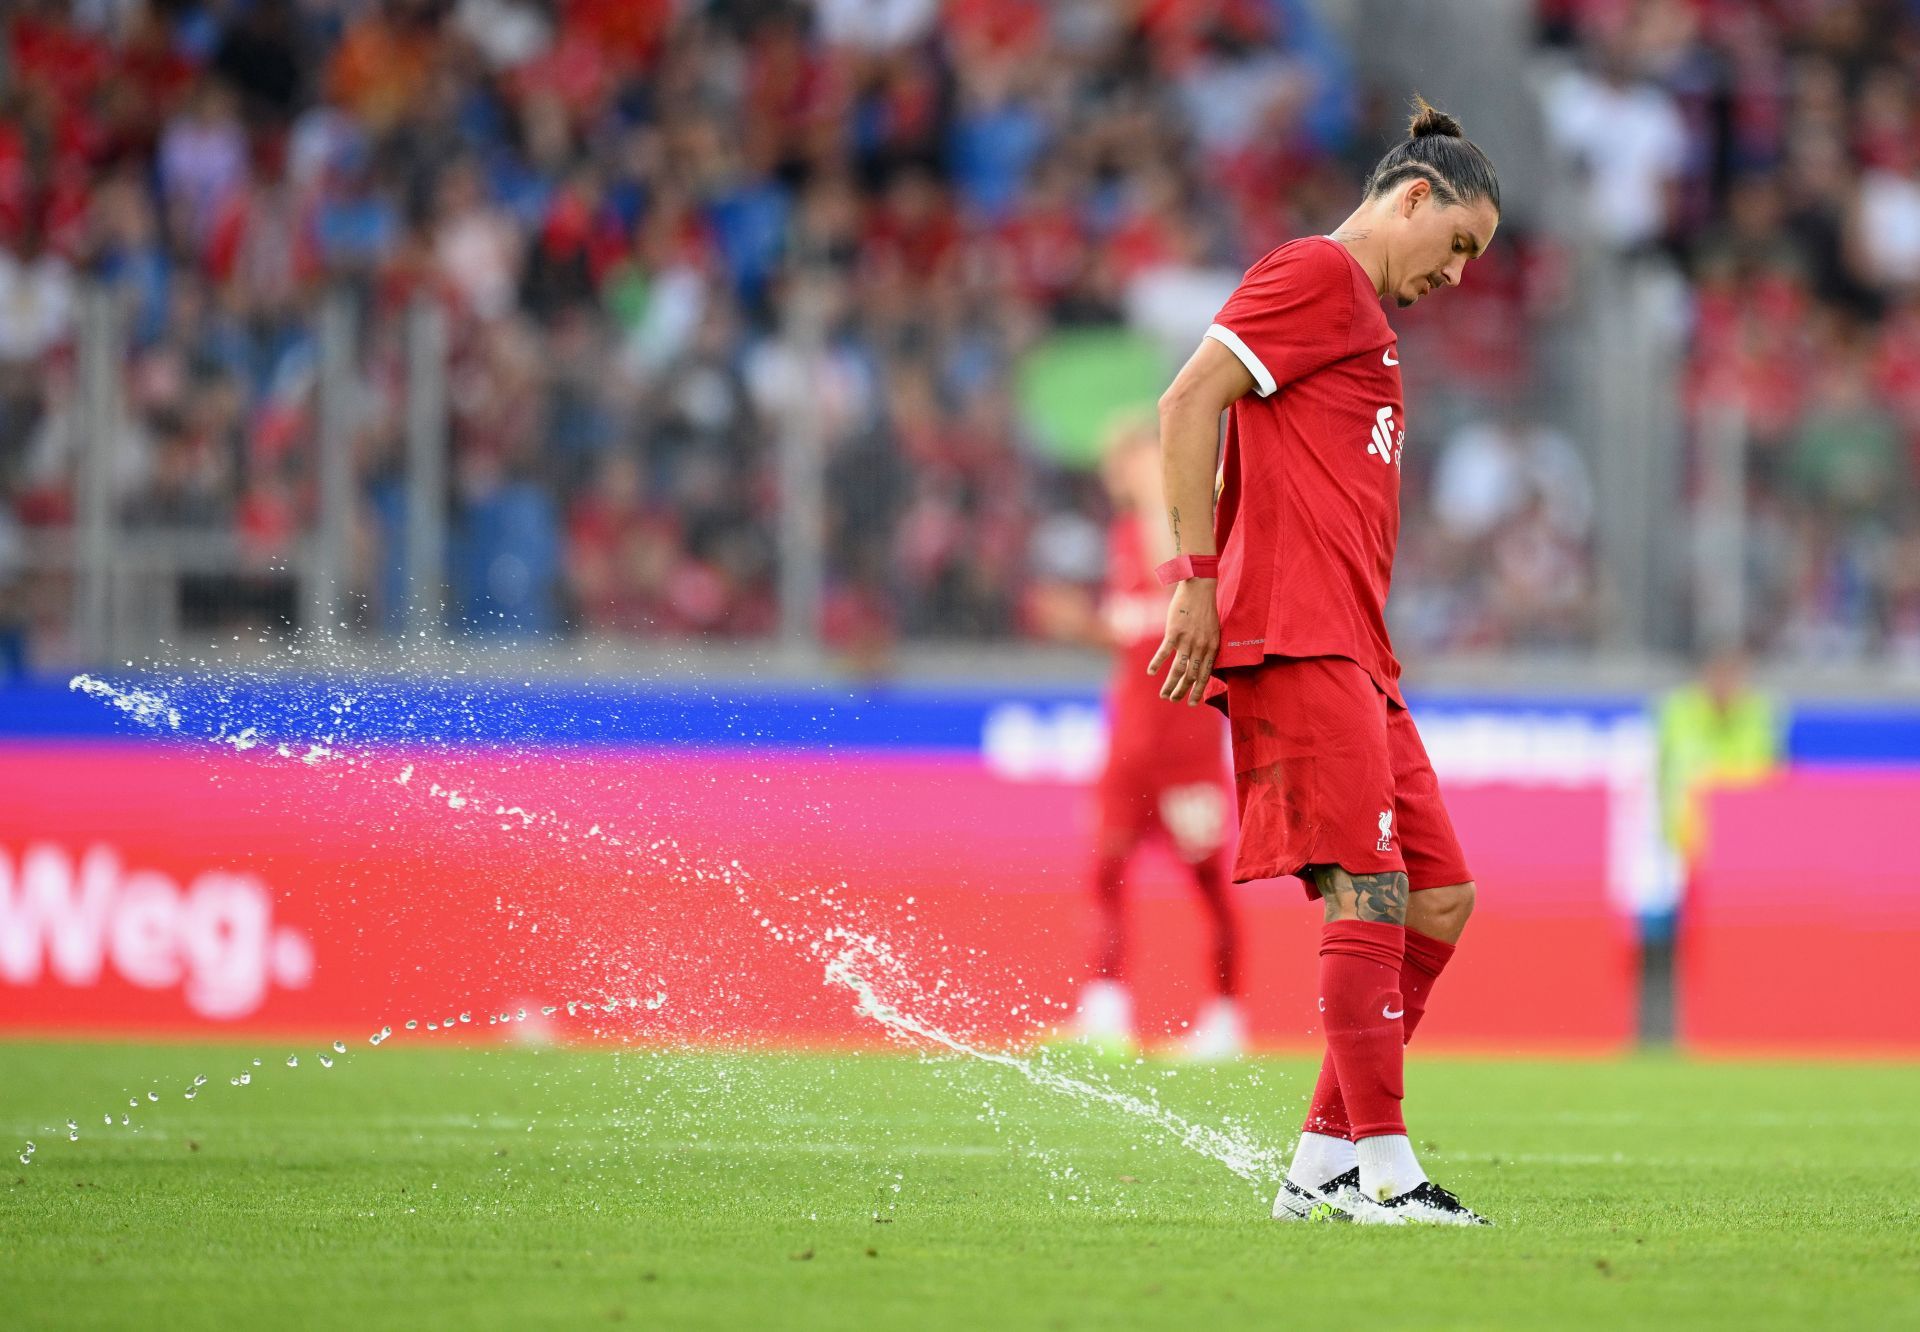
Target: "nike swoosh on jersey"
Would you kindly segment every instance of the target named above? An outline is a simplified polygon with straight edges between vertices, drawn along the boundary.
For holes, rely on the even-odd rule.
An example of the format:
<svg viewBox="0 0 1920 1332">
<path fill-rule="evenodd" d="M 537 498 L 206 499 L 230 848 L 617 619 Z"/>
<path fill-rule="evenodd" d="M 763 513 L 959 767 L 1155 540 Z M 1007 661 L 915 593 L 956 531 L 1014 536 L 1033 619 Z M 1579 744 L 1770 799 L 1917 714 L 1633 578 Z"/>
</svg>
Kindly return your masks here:
<svg viewBox="0 0 1920 1332">
<path fill-rule="evenodd" d="M 1383 364 L 1390 367 L 1399 365 L 1398 359 L 1394 354 L 1394 348 L 1388 348 L 1383 353 Z"/>
<path fill-rule="evenodd" d="M 1383 1004 L 1382 1016 L 1387 1019 L 1392 1020 L 1401 1018 L 1404 1014 L 1404 1009 L 1395 1012 Z"/>
</svg>

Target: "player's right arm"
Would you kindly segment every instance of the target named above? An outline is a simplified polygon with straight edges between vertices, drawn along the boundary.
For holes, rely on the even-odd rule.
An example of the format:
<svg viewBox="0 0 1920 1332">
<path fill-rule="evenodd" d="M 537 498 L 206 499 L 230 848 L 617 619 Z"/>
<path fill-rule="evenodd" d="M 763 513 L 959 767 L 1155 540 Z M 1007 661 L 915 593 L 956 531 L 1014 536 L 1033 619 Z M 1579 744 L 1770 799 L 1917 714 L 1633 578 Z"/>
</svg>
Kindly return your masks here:
<svg viewBox="0 0 1920 1332">
<path fill-rule="evenodd" d="M 1168 525 L 1175 555 L 1215 555 L 1213 509 L 1220 415 L 1233 402 L 1256 387 L 1255 378 L 1234 352 L 1209 336 L 1200 345 L 1159 401 L 1162 474 Z M 1214 578 L 1192 578 L 1178 583 L 1170 607 L 1165 635 L 1147 670 L 1154 676 L 1171 663 L 1159 696 L 1199 704 L 1221 641 Z"/>
</svg>

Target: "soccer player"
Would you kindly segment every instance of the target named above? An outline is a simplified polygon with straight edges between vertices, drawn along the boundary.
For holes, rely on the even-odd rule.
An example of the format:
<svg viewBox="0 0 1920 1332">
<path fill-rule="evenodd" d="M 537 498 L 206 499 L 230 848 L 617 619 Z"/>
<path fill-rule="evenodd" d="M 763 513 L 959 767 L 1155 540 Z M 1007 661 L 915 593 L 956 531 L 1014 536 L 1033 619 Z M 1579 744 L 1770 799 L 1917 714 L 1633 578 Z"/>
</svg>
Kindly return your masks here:
<svg viewBox="0 0 1920 1332">
<path fill-rule="evenodd" d="M 1367 179 L 1361 204 L 1333 234 L 1289 241 L 1253 265 L 1159 403 L 1164 478 L 1174 557 L 1159 572 L 1176 583 L 1163 641 L 1148 666 L 1162 698 L 1192 705 L 1206 699 L 1228 712 L 1241 829 L 1234 881 L 1295 874 L 1325 909 L 1317 988 L 1327 1051 L 1294 1160 L 1274 1206 L 1276 1218 L 1336 1214 L 1363 1221 L 1476 1224 L 1484 1221 L 1426 1176 L 1410 1144 L 1402 1112 L 1404 1049 L 1468 919 L 1476 893 L 1425 750 L 1405 706 L 1383 615 L 1398 532 L 1400 467 L 1407 426 L 1397 342 L 1380 300 L 1404 307 L 1460 281 L 1465 266 L 1487 248 L 1501 219 L 1497 177 L 1490 161 L 1451 118 L 1418 99 L 1407 137 L 1387 151 Z M 1222 490 L 1210 525 L 1221 411 L 1227 411 Z"/>
<path fill-rule="evenodd" d="M 1134 1044 L 1132 1001 L 1126 982 L 1125 880 L 1130 860 L 1148 838 L 1162 836 L 1188 870 L 1211 927 L 1211 996 L 1201 1007 L 1183 1045 L 1187 1056 L 1208 1061 L 1239 1055 L 1247 1037 L 1238 998 L 1238 931 L 1227 899 L 1233 790 L 1224 725 L 1211 710 L 1170 709 L 1159 702 L 1155 680 L 1143 670 L 1160 642 L 1170 595 L 1155 576 L 1155 567 L 1172 552 L 1162 512 L 1159 445 L 1151 422 L 1122 424 L 1103 456 L 1103 476 L 1115 510 L 1109 534 L 1108 582 L 1100 609 L 1102 637 L 1115 648 L 1116 667 L 1107 698 L 1110 740 L 1106 766 L 1097 788 L 1098 821 L 1093 871 L 1098 928 L 1092 978 L 1083 989 L 1076 1021 L 1077 1037 L 1113 1051 L 1130 1050 Z"/>
</svg>

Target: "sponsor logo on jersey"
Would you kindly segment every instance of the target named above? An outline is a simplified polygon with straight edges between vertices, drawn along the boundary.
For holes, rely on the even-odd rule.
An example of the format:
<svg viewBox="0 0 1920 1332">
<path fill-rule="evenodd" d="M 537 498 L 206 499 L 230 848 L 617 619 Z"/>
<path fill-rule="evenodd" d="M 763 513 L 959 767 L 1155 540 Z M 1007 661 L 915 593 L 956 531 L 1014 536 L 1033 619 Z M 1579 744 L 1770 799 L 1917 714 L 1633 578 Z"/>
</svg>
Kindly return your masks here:
<svg viewBox="0 0 1920 1332">
<path fill-rule="evenodd" d="M 1389 347 L 1383 353 L 1383 366 L 1392 367 L 1399 365 L 1399 360 L 1395 354 L 1395 347 Z"/>
<path fill-rule="evenodd" d="M 1396 429 L 1394 409 L 1390 404 L 1378 409 L 1367 452 L 1371 456 L 1378 456 L 1383 463 L 1397 465 L 1400 461 L 1404 438 L 1404 429 Z"/>
</svg>

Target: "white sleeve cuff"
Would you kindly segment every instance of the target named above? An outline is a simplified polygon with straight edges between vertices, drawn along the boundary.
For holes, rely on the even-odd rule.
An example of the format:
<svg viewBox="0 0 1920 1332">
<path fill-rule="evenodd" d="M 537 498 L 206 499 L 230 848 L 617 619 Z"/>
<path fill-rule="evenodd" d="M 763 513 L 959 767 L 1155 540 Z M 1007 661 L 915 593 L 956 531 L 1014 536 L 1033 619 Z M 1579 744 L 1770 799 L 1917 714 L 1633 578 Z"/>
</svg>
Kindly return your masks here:
<svg viewBox="0 0 1920 1332">
<path fill-rule="evenodd" d="M 1213 339 L 1232 351 L 1254 378 L 1259 396 L 1266 397 L 1275 392 L 1277 385 L 1273 376 L 1264 364 L 1236 333 L 1216 322 L 1206 330 L 1205 337 Z"/>
</svg>

